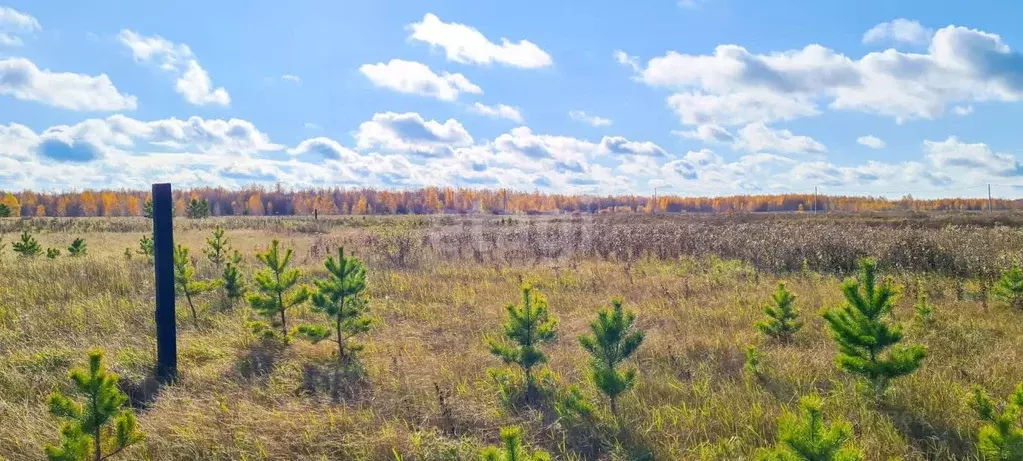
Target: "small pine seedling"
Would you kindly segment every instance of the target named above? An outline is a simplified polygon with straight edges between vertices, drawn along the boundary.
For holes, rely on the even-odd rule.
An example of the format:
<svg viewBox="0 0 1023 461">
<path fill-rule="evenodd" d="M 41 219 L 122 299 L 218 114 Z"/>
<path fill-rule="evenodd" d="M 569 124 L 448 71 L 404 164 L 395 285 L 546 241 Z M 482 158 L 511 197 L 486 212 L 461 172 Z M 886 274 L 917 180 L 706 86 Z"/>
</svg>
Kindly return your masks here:
<svg viewBox="0 0 1023 461">
<path fill-rule="evenodd" d="M 842 290 L 846 301 L 843 306 L 826 311 L 823 316 L 831 331 L 831 335 L 838 344 L 837 364 L 841 368 L 864 378 L 871 386 L 876 399 L 881 397 L 892 379 L 912 373 L 920 367 L 926 355 L 926 349 L 922 346 L 897 346 L 903 339 L 902 328 L 896 323 L 887 323 L 884 318 L 891 315 L 895 299 L 895 290 L 889 281 L 878 283 L 876 260 L 867 258 L 860 261 L 859 279 L 850 279 L 843 283 Z"/>
<path fill-rule="evenodd" d="M 234 304 L 237 300 L 242 298 L 245 294 L 247 289 L 246 285 L 239 268 L 241 260 L 241 255 L 236 250 L 233 256 L 225 265 L 222 277 L 226 297 Z"/>
<path fill-rule="evenodd" d="M 917 300 L 914 306 L 914 318 L 917 324 L 923 326 L 933 325 L 935 309 L 933 305 L 929 303 L 927 297 L 922 288 L 920 281 L 918 279 L 917 284 Z"/>
<path fill-rule="evenodd" d="M 756 346 L 750 345 L 744 349 L 745 359 L 744 369 L 748 376 L 757 377 L 762 376 L 763 370 L 761 364 L 761 358 L 762 354 Z"/>
<path fill-rule="evenodd" d="M 75 238 L 71 245 L 67 249 L 68 255 L 73 257 L 77 257 L 86 255 L 87 251 L 87 246 L 83 238 Z"/>
<path fill-rule="evenodd" d="M 212 231 L 212 236 L 205 239 L 206 247 L 202 251 L 211 262 L 219 269 L 223 263 L 227 260 L 229 248 L 229 240 L 225 235 L 225 231 L 222 226 L 218 226 Z"/>
<path fill-rule="evenodd" d="M 288 335 L 286 311 L 291 308 L 303 303 L 311 296 L 307 286 L 297 285 L 301 276 L 301 270 L 288 268 L 294 251 L 287 248 L 281 256 L 280 244 L 279 240 L 273 240 L 269 249 L 264 253 L 258 253 L 257 258 L 265 266 L 263 270 L 256 272 L 253 277 L 258 292 L 251 292 L 246 295 L 248 301 L 253 310 L 280 326 L 282 338 L 287 339 Z M 257 331 L 263 331 L 263 325 L 257 325 Z"/>
<path fill-rule="evenodd" d="M 43 250 L 37 240 L 26 231 L 23 231 L 19 241 L 12 244 L 12 250 L 24 257 L 33 258 L 41 254 Z"/>
<path fill-rule="evenodd" d="M 143 205 L 143 214 L 145 218 L 153 219 L 154 213 L 154 207 L 153 202 L 151 198 L 147 198 Z"/>
<path fill-rule="evenodd" d="M 1023 309 L 1023 270 L 1021 270 L 1019 265 L 1014 264 L 1009 270 L 1003 273 L 992 289 L 992 296 L 997 300 L 1017 309 Z"/>
<path fill-rule="evenodd" d="M 501 447 L 488 447 L 482 451 L 480 459 L 483 461 L 549 461 L 552 459 L 548 453 L 541 451 L 535 451 L 531 455 L 523 445 L 522 440 L 522 432 L 520 428 L 514 427 L 507 427 L 500 430 L 502 443 Z"/>
<path fill-rule="evenodd" d="M 973 406 L 985 423 L 978 432 L 978 441 L 977 446 L 983 460 L 988 461 L 1006 461 L 1023 459 L 1023 400 L 1023 384 L 1020 384 L 999 413 L 985 392 L 978 387 L 974 389 Z"/>
<path fill-rule="evenodd" d="M 60 256 L 60 249 L 54 248 L 47 248 L 46 251 L 46 257 L 51 260 L 55 259 Z"/>
<path fill-rule="evenodd" d="M 801 417 L 788 412 L 779 422 L 779 442 L 773 450 L 762 451 L 756 458 L 761 461 L 859 461 L 863 459 L 862 453 L 857 449 L 846 445 L 852 435 L 851 425 L 843 421 L 834 422 L 830 426 L 825 423 L 821 410 L 822 402 L 819 396 L 809 395 L 800 399 L 800 407 Z"/>
<path fill-rule="evenodd" d="M 139 247 L 135 252 L 145 257 L 152 263 L 154 256 L 154 242 L 152 238 L 147 235 L 143 235 L 139 242 Z"/>
<path fill-rule="evenodd" d="M 523 369 L 526 383 L 526 400 L 531 401 L 536 397 L 537 390 L 533 368 L 537 365 L 546 362 L 547 356 L 539 349 L 542 345 L 553 341 L 556 337 L 557 320 L 549 316 L 549 309 L 545 297 L 539 293 L 534 294 L 532 286 L 524 285 L 522 289 L 522 305 L 509 304 L 506 306 L 507 318 L 504 327 L 504 335 L 512 344 L 497 341 L 492 339 L 488 340 L 491 353 L 507 364 L 515 363 Z"/>
<path fill-rule="evenodd" d="M 213 290 L 220 286 L 222 280 L 211 280 L 203 281 L 195 279 L 195 272 L 190 259 L 188 249 L 179 244 L 176 248 L 173 256 L 174 274 L 175 285 L 177 292 L 184 295 L 191 311 L 193 323 L 197 323 L 197 313 L 193 301 L 193 297 Z"/>
<path fill-rule="evenodd" d="M 594 408 L 585 398 L 577 385 L 569 385 L 564 391 L 558 394 L 554 407 L 560 418 L 564 419 L 570 422 L 581 420 L 593 425 Z"/>
<path fill-rule="evenodd" d="M 117 386 L 118 378 L 116 374 L 107 372 L 103 360 L 103 351 L 98 349 L 90 352 L 88 369 L 76 369 L 70 375 L 77 392 L 85 398 L 85 403 L 80 403 L 60 393 L 53 393 L 49 399 L 50 414 L 65 421 L 61 429 L 60 446 L 49 445 L 45 449 L 46 456 L 53 461 L 75 461 L 91 459 L 97 461 L 108 459 L 143 439 L 143 434 L 138 430 L 134 411 L 123 408 L 128 398 Z"/>
<path fill-rule="evenodd" d="M 768 318 L 756 324 L 759 330 L 766 335 L 787 342 L 791 341 L 795 333 L 799 331 L 803 324 L 799 317 L 799 313 L 794 306 L 796 297 L 786 289 L 784 282 L 779 282 L 776 290 L 772 295 L 773 304 L 765 307 L 764 312 Z"/>
<path fill-rule="evenodd" d="M 371 325 L 367 304 L 362 295 L 366 288 L 366 271 L 363 262 L 353 257 L 345 257 L 343 248 L 339 248 L 336 261 L 332 255 L 324 262 L 329 276 L 325 279 L 315 280 L 316 292 L 312 297 L 313 310 L 327 316 L 331 325 L 310 325 L 299 327 L 298 331 L 301 335 L 315 344 L 336 334 L 336 342 L 338 346 L 338 360 L 343 363 L 348 359 L 348 355 L 363 349 L 360 344 L 350 343 L 350 339 L 369 330 Z"/>
<path fill-rule="evenodd" d="M 617 421 L 618 416 L 617 403 L 619 396 L 633 387 L 635 383 L 636 371 L 633 367 L 620 371 L 621 364 L 631 357 L 644 340 L 644 333 L 633 327 L 636 317 L 633 312 L 624 310 L 622 299 L 613 299 L 612 308 L 599 310 L 597 319 L 590 324 L 592 335 L 584 335 L 580 337 L 581 346 L 591 355 L 589 376 L 599 391 L 608 397 L 612 414 Z"/>
</svg>

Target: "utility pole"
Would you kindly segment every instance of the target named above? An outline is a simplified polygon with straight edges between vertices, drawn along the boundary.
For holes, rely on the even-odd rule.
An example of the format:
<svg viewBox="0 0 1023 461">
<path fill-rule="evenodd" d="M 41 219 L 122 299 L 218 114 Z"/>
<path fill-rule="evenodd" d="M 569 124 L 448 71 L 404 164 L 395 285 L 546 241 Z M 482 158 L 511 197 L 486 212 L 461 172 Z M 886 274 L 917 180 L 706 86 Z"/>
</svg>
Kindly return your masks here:
<svg viewBox="0 0 1023 461">
<path fill-rule="evenodd" d="M 818 190 L 818 186 L 815 186 L 814 191 L 813 212 L 813 214 L 816 214 L 817 210 L 817 202 Z"/>
<path fill-rule="evenodd" d="M 991 186 L 992 185 L 988 184 L 988 209 L 989 211 L 993 211 L 993 203 L 991 191 Z"/>
</svg>

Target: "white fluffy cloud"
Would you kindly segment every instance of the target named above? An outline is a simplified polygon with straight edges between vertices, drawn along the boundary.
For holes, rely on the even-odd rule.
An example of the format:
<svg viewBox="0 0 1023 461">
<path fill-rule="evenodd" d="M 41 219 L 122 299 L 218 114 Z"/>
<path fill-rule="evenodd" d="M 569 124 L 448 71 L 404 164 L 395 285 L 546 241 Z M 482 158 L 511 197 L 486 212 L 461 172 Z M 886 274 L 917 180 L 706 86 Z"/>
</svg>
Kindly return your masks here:
<svg viewBox="0 0 1023 461">
<path fill-rule="evenodd" d="M 449 73 L 445 72 L 440 75 L 436 74 L 427 66 L 418 62 L 393 59 L 387 63 L 365 64 L 359 68 L 360 72 L 368 78 L 375 86 L 403 93 L 414 94 L 431 97 L 446 101 L 455 101 L 462 92 L 474 94 L 482 94 L 482 89 L 468 80 L 465 76 L 459 73 Z"/>
<path fill-rule="evenodd" d="M 346 160 L 350 161 L 359 157 L 359 154 L 352 150 L 345 147 L 335 140 L 325 137 L 317 137 L 302 141 L 299 145 L 294 148 L 288 150 L 288 153 L 294 156 L 298 156 L 313 155 L 320 159 Z"/>
<path fill-rule="evenodd" d="M 674 94 L 668 98 L 668 105 L 679 116 L 681 123 L 689 125 L 716 124 L 731 126 L 761 121 L 766 123 L 816 115 L 819 113 L 812 100 L 801 95 L 788 95 L 763 91 L 748 91 L 721 95 L 698 92 L 683 92 Z"/>
<path fill-rule="evenodd" d="M 943 141 L 935 141 L 925 140 L 923 144 L 927 158 L 938 168 L 958 169 L 974 173 L 985 173 L 997 176 L 1018 176 L 1023 175 L 1023 165 L 1011 154 L 994 152 L 986 143 L 967 143 L 959 141 L 954 135 Z"/>
<path fill-rule="evenodd" d="M 701 141 L 705 143 L 730 143 L 735 141 L 734 135 L 724 128 L 718 125 L 710 124 L 697 126 L 696 129 L 687 131 L 674 131 L 672 132 L 686 139 L 693 139 Z"/>
<path fill-rule="evenodd" d="M 869 30 L 862 36 L 862 43 L 878 43 L 887 41 L 920 45 L 925 44 L 930 40 L 934 33 L 934 31 L 921 25 L 918 21 L 899 18 L 892 21 L 880 23 Z"/>
<path fill-rule="evenodd" d="M 31 33 L 35 32 L 41 29 L 40 23 L 32 16 L 9 7 L 0 6 L 0 46 L 19 46 L 23 45 L 23 41 L 19 35 Z"/>
<path fill-rule="evenodd" d="M 638 73 L 641 68 L 638 57 L 628 55 L 627 53 L 621 50 L 615 50 L 612 54 L 612 56 L 618 64 L 625 66 Z"/>
<path fill-rule="evenodd" d="M 494 118 L 500 118 L 509 120 L 520 123 L 524 120 L 518 108 L 502 104 L 490 106 L 477 102 L 469 107 L 472 112 Z"/>
<path fill-rule="evenodd" d="M 872 135 L 865 135 L 857 138 L 857 143 L 874 149 L 881 149 L 887 146 L 885 142 L 879 138 Z"/>
<path fill-rule="evenodd" d="M 113 84 L 106 74 L 94 76 L 65 72 L 55 72 L 40 69 L 31 61 L 22 58 L 0 59 L 0 93 L 22 100 L 33 101 L 60 108 L 79 111 L 114 111 L 136 109 L 137 101 L 135 96 L 122 94 Z"/>
<path fill-rule="evenodd" d="M 589 114 L 584 111 L 578 110 L 573 110 L 569 112 L 569 117 L 573 120 L 579 121 L 590 125 L 596 127 L 609 126 L 613 123 L 612 120 L 598 116 Z"/>
<path fill-rule="evenodd" d="M 549 54 L 535 44 L 526 40 L 521 40 L 515 43 L 501 37 L 501 45 L 493 43 L 477 29 L 460 23 L 445 23 L 437 16 L 428 12 L 421 21 L 409 25 L 411 39 L 427 43 L 434 47 L 444 48 L 446 58 L 450 61 L 466 64 L 487 64 L 497 63 L 520 68 L 536 68 L 550 66 L 553 62 Z"/>
<path fill-rule="evenodd" d="M 820 45 L 813 44 L 800 49 L 757 55 L 738 45 L 719 45 L 711 55 L 682 54 L 674 51 L 652 59 L 638 72 L 638 78 L 650 86 L 670 88 L 677 93 L 668 100 L 685 124 L 739 125 L 755 121 L 767 122 L 817 114 L 821 102 L 833 109 L 860 111 L 894 118 L 898 121 L 935 118 L 943 114 L 949 105 L 985 101 L 1017 101 L 1023 98 L 1023 55 L 1010 49 L 998 35 L 956 26 L 949 26 L 936 31 L 930 39 L 926 54 L 907 53 L 892 49 L 870 53 L 856 60 Z"/>
<path fill-rule="evenodd" d="M 953 113 L 960 116 L 965 116 L 973 113 L 975 108 L 971 105 L 967 105 L 965 106 L 955 106 L 953 109 Z"/>
<path fill-rule="evenodd" d="M 442 123 L 432 120 L 424 120 L 418 113 L 401 113 L 388 112 L 375 114 L 371 120 L 361 124 L 355 135 L 357 148 L 361 150 L 377 149 L 383 152 L 430 156 L 439 156 L 450 155 L 455 147 L 463 147 L 473 144 L 473 138 L 457 120 L 449 119 Z"/>
<path fill-rule="evenodd" d="M 739 130 L 735 148 L 755 152 L 791 153 L 802 154 L 823 154 L 827 152 L 827 147 L 812 138 L 805 136 L 795 135 L 787 129 L 773 129 L 760 122 L 756 122 L 748 125 Z"/>
<path fill-rule="evenodd" d="M 155 64 L 162 70 L 176 76 L 175 89 L 188 102 L 195 105 L 218 105 L 225 106 L 230 104 L 230 97 L 226 89 L 222 87 L 215 88 L 207 71 L 201 67 L 196 57 L 187 45 L 174 43 L 160 36 L 144 36 L 130 30 L 122 30 L 118 36 L 119 41 L 132 52 L 134 59 L 138 62 Z"/>
<path fill-rule="evenodd" d="M 623 137 L 617 136 L 604 136 L 599 144 L 597 152 L 602 155 L 626 155 L 652 157 L 665 157 L 668 155 L 666 151 L 655 143 L 647 141 L 643 142 L 631 141 Z"/>
</svg>

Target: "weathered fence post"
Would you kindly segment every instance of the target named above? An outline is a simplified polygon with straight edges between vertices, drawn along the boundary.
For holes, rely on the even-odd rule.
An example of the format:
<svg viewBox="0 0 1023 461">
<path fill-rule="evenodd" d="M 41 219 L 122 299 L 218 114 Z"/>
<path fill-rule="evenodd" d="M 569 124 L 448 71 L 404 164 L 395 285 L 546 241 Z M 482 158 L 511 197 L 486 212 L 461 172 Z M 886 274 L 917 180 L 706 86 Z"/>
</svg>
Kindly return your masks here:
<svg viewBox="0 0 1023 461">
<path fill-rule="evenodd" d="M 175 316 L 175 289 L 173 275 L 173 202 L 170 184 L 154 184 L 152 188 L 154 257 L 155 265 L 155 283 L 156 305 L 155 313 L 157 348 L 157 363 L 156 372 L 158 382 L 165 383 L 175 380 L 177 375 L 176 321 Z"/>
</svg>

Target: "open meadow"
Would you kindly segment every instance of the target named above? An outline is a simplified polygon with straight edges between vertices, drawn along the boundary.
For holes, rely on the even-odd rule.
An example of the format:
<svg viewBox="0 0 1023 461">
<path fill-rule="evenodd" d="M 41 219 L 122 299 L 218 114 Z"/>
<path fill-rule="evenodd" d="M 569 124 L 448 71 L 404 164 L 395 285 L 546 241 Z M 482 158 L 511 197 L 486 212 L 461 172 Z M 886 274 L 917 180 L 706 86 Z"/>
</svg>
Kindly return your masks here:
<svg viewBox="0 0 1023 461">
<path fill-rule="evenodd" d="M 0 459 L 45 460 L 44 446 L 57 443 L 61 422 L 48 413 L 48 395 L 72 390 L 68 370 L 85 365 L 88 351 L 99 346 L 135 409 L 144 440 L 128 448 L 120 457 L 151 460 L 244 459 L 473 460 L 485 446 L 499 444 L 501 427 L 522 427 L 524 444 L 558 459 L 749 460 L 778 440 L 780 416 L 798 410 L 801 396 L 820 394 L 825 422 L 849 422 L 851 442 L 867 460 L 979 459 L 977 434 L 984 422 L 970 403 L 977 385 L 1000 406 L 1023 379 L 1023 311 L 991 293 L 1000 275 L 1023 258 L 1023 214 L 827 214 L 464 216 L 374 217 L 237 217 L 175 220 L 175 243 L 189 248 L 196 280 L 220 280 L 222 272 L 201 252 L 215 228 L 222 225 L 231 248 L 241 253 L 240 271 L 252 291 L 251 274 L 263 267 L 256 257 L 275 239 L 291 250 L 303 284 L 328 276 L 323 262 L 339 249 L 366 262 L 366 299 L 372 326 L 356 340 L 366 347 L 351 362 L 339 367 L 336 343 L 267 339 L 251 331 L 257 314 L 244 299 L 230 301 L 219 287 L 194 297 L 195 321 L 183 295 L 177 299 L 180 380 L 157 390 L 152 377 L 155 360 L 154 273 L 139 239 L 152 233 L 146 218 L 0 218 Z M 917 371 L 892 381 L 884 396 L 870 396 L 856 376 L 836 366 L 837 347 L 820 312 L 843 304 L 842 281 L 856 273 L 858 259 L 871 256 L 896 290 L 894 319 L 903 326 L 903 343 L 926 346 L 926 357 Z M 636 326 L 646 337 L 626 365 L 637 370 L 634 387 L 621 394 L 615 416 L 588 374 L 589 356 L 578 339 L 615 297 L 636 314 Z M 547 298 L 557 337 L 539 347 L 549 358 L 536 371 L 540 396 L 527 403 L 514 389 L 522 384 L 519 370 L 493 355 L 487 339 L 503 338 L 507 304 L 521 303 L 523 283 Z M 803 327 L 787 342 L 768 337 L 755 327 L 781 280 L 795 297 Z M 57 258 L 18 256 L 11 247 L 26 230 L 45 248 L 62 249 Z M 321 324 L 323 316 L 308 301 L 288 310 L 289 326 Z M 565 408 L 573 386 L 593 412 L 578 415 Z M 84 256 L 70 257 L 65 249 L 80 237 L 89 248 Z M 934 312 L 928 321 L 917 313 L 921 295 Z"/>
</svg>

